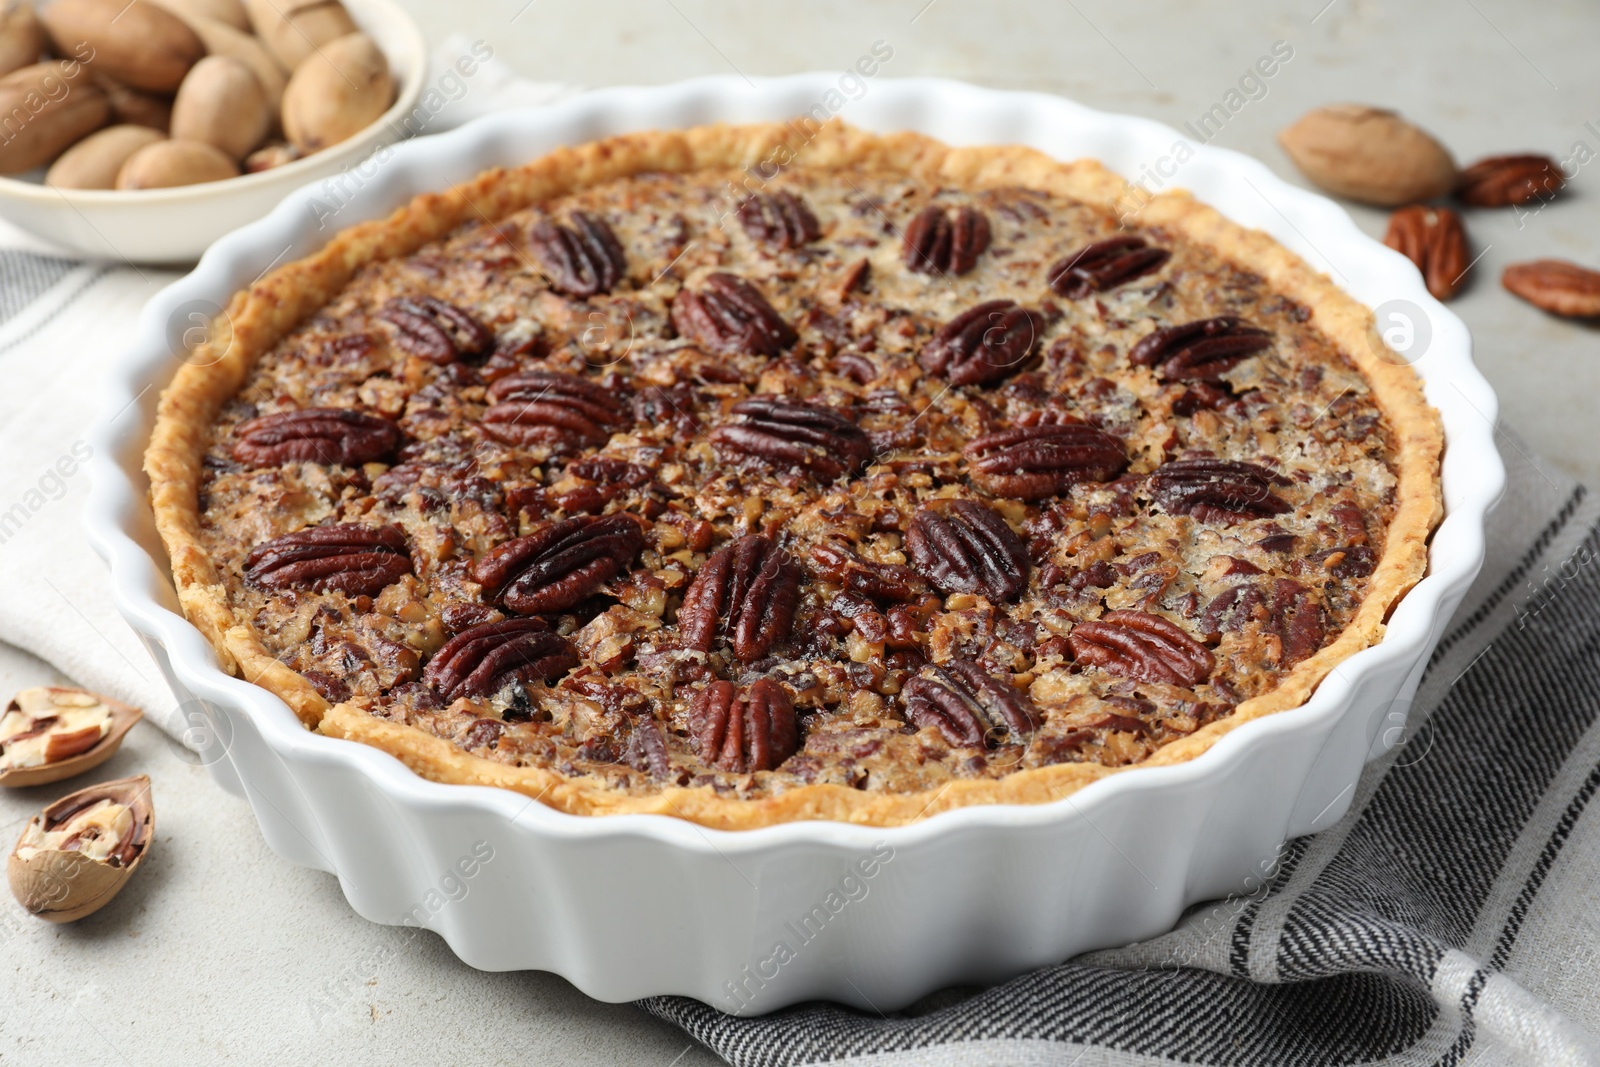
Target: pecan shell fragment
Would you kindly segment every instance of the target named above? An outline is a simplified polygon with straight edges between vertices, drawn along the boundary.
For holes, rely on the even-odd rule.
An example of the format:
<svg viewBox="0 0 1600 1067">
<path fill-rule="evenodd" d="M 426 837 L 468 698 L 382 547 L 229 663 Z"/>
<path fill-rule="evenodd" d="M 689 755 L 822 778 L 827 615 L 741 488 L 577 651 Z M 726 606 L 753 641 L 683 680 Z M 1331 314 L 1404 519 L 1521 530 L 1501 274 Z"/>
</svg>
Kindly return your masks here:
<svg viewBox="0 0 1600 1067">
<path fill-rule="evenodd" d="M 613 432 L 630 424 L 624 397 L 578 376 L 559 372 L 531 371 L 499 379 L 487 390 L 490 406 L 481 419 L 484 431 L 493 438 L 509 445 L 596 446 L 605 444 Z"/>
<path fill-rule="evenodd" d="M 522 615 L 552 614 L 573 607 L 597 592 L 603 585 L 628 568 L 643 546 L 644 536 L 639 520 L 627 513 L 598 516 L 582 515 L 552 523 L 532 533 L 500 544 L 472 562 L 468 575 L 482 586 L 485 597 L 494 597 L 504 608 Z"/>
<path fill-rule="evenodd" d="M 1485 158 L 1461 170 L 1454 194 L 1464 203 L 1479 207 L 1501 207 L 1525 204 L 1536 199 L 1549 201 L 1564 186 L 1565 180 L 1559 164 L 1549 157 L 1535 154 L 1517 154 Z"/>
<path fill-rule="evenodd" d="M 422 680 L 450 702 L 461 696 L 490 697 L 512 682 L 525 685 L 557 679 L 578 664 L 579 656 L 569 641 L 550 630 L 547 622 L 537 618 L 511 618 L 472 626 L 451 638 L 436 652 L 423 671 Z"/>
<path fill-rule="evenodd" d="M 769 396 L 758 396 L 739 402 L 730 411 L 737 418 L 714 429 L 709 438 L 717 453 L 726 461 L 752 461 L 771 468 L 804 470 L 823 481 L 832 481 L 846 474 L 858 473 L 869 462 L 874 452 L 870 437 L 847 416 L 826 406 L 792 402 Z"/>
<path fill-rule="evenodd" d="M 454 305 L 429 295 L 391 299 L 379 310 L 379 317 L 397 327 L 396 342 L 399 347 L 431 363 L 443 365 L 461 358 L 471 358 L 485 355 L 493 345 L 493 336 L 487 328 L 468 312 Z"/>
<path fill-rule="evenodd" d="M 904 261 L 909 270 L 920 273 L 947 275 L 961 275 L 972 271 L 991 240 L 991 227 L 987 216 L 980 210 L 969 205 L 963 205 L 948 211 L 939 205 L 930 205 L 916 215 L 906 229 L 904 239 Z"/>
<path fill-rule="evenodd" d="M 1292 505 L 1271 492 L 1273 486 L 1290 484 L 1287 479 L 1259 465 L 1243 462 L 1197 458 L 1168 461 L 1150 475 L 1149 484 L 1157 502 L 1170 513 L 1188 515 L 1203 522 L 1232 523 L 1282 514 L 1293 510 Z"/>
<path fill-rule="evenodd" d="M 1069 299 L 1081 299 L 1158 270 L 1171 256 L 1170 250 L 1150 245 L 1142 236 L 1126 234 L 1092 243 L 1050 267 L 1048 274 L 1048 285 L 1053 292 Z"/>
<path fill-rule="evenodd" d="M 231 452 L 234 459 L 251 466 L 262 467 L 305 462 L 347 466 L 387 460 L 403 440 L 400 428 L 387 419 L 344 408 L 321 407 L 263 415 L 239 425 Z"/>
<path fill-rule="evenodd" d="M 800 599 L 800 570 L 788 553 L 768 537 L 750 533 L 721 548 L 706 561 L 686 591 L 677 618 L 685 647 L 709 653 L 719 632 L 728 635 L 734 654 L 741 662 L 754 662 L 789 636 Z"/>
<path fill-rule="evenodd" d="M 1470 263 L 1465 232 L 1459 214 L 1450 209 L 1413 205 L 1398 210 L 1391 216 L 1383 243 L 1408 257 L 1422 273 L 1429 292 L 1440 301 L 1448 300 L 1458 292 L 1465 280 Z"/>
<path fill-rule="evenodd" d="M 785 190 L 780 190 L 770 194 L 755 193 L 740 204 L 737 210 L 738 218 L 751 240 L 771 250 L 781 251 L 794 249 L 817 239 L 821 232 L 819 221 L 803 199 Z"/>
<path fill-rule="evenodd" d="M 993 384 L 1014 374 L 1031 358 L 1044 326 L 1043 317 L 1037 312 L 1020 306 L 1009 300 L 994 300 L 980 303 L 957 316 L 940 329 L 921 351 L 920 363 L 929 373 L 943 377 L 954 386 Z"/>
<path fill-rule="evenodd" d="M 1068 636 L 1068 643 L 1078 663 L 1097 667 L 1113 675 L 1147 683 L 1162 683 L 1193 687 L 1207 679 L 1215 667 L 1211 652 L 1168 619 L 1150 613 L 1123 610 L 1107 612 L 1100 620 L 1080 622 Z"/>
<path fill-rule="evenodd" d="M 413 570 L 405 530 L 395 525 L 374 527 L 357 524 L 337 524 L 309 528 L 282 535 L 255 546 L 243 562 L 248 581 L 266 589 L 305 588 L 320 592 L 338 590 L 352 596 L 374 595 Z"/>
<path fill-rule="evenodd" d="M 752 284 L 732 274 L 717 272 L 708 276 L 701 291 L 682 289 L 674 299 L 671 310 L 671 321 L 679 334 L 696 342 L 709 351 L 722 355 L 757 354 L 771 357 L 779 355 L 797 342 L 799 336 Z"/>
<path fill-rule="evenodd" d="M 626 275 L 626 258 L 624 249 L 606 220 L 587 212 L 573 211 L 570 217 L 571 225 L 558 224 L 546 218 L 537 223 L 530 234 L 530 248 L 549 277 L 552 288 L 567 295 L 582 298 L 610 292 Z"/>
<path fill-rule="evenodd" d="M 741 774 L 775 769 L 792 755 L 798 746 L 798 731 L 791 694 L 781 683 L 762 677 L 741 690 L 727 680 L 714 681 L 696 694 L 689 708 L 689 724 L 702 761 L 722 771 Z"/>
<path fill-rule="evenodd" d="M 1129 361 L 1136 365 L 1157 367 L 1161 381 L 1196 381 L 1219 382 L 1222 375 L 1248 356 L 1271 346 L 1274 338 L 1270 332 L 1250 325 L 1235 316 L 1223 316 L 1158 329 L 1140 340 L 1129 352 Z"/>
<path fill-rule="evenodd" d="M 962 747 L 995 747 L 1003 741 L 1021 742 L 1038 729 L 1042 718 L 1032 700 L 1008 681 L 992 676 L 973 660 L 959 659 L 940 665 L 928 665 L 902 685 L 902 700 L 907 720 L 919 728 L 936 727 L 951 745 Z"/>
<path fill-rule="evenodd" d="M 976 438 L 963 448 L 972 481 L 994 495 L 1036 500 L 1066 492 L 1072 485 L 1084 482 L 1103 482 L 1115 476 L 1128 463 L 1124 447 L 1118 439 L 1086 423 L 1062 423 L 1013 428 Z"/>
<path fill-rule="evenodd" d="M 1567 317 L 1589 318 L 1600 317 L 1600 273 L 1567 261 L 1551 258 L 1507 266 L 1502 275 L 1502 285 L 1510 292 L 1546 312 Z"/>
<path fill-rule="evenodd" d="M 1029 571 L 1029 560 L 1023 540 L 991 509 L 976 501 L 955 499 L 943 513 L 926 507 L 916 513 L 907 529 L 904 542 L 913 562 L 935 587 L 947 593 L 978 593 L 1001 603 L 1018 599 L 1026 588 Z"/>
</svg>

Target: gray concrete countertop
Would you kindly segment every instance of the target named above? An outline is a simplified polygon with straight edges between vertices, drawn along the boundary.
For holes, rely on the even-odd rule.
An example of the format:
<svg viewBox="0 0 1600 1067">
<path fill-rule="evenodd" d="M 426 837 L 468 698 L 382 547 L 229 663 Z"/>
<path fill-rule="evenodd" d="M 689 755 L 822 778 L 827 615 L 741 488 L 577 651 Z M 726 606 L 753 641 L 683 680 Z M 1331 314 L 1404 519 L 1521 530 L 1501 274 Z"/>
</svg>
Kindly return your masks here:
<svg viewBox="0 0 1600 1067">
<path fill-rule="evenodd" d="M 1173 0 L 979 3 L 974 0 L 819 0 L 802 8 L 765 3 L 734 7 L 707 0 L 457 0 L 448 4 L 408 0 L 432 41 L 456 32 L 488 42 L 503 59 L 528 76 L 590 86 L 661 82 L 707 73 L 758 75 L 845 68 L 880 39 L 895 49 L 887 76 L 942 75 L 996 87 L 1057 92 L 1093 106 L 1149 116 L 1180 127 L 1222 103 L 1257 59 L 1282 40 L 1294 54 L 1269 81 L 1245 89 L 1213 143 L 1252 154 L 1297 180 L 1273 134 L 1312 105 L 1348 100 L 1393 106 L 1434 132 L 1465 162 L 1490 153 L 1537 149 L 1566 160 L 1582 141 L 1597 160 L 1581 167 L 1566 196 L 1538 213 L 1470 211 L 1467 221 L 1479 260 L 1473 284 L 1453 306 L 1475 332 L 1478 361 L 1501 395 L 1503 416 L 1532 447 L 1582 480 L 1600 482 L 1600 451 L 1592 446 L 1600 357 L 1592 328 L 1549 318 L 1502 292 L 1497 279 L 1504 264 L 1549 255 L 1600 266 L 1600 70 L 1593 61 L 1600 9 L 1572 0 L 1529 6 L 1505 0 L 1235 2 L 1225 10 Z M 332 876 L 291 867 L 266 848 L 245 803 L 223 792 L 152 727 L 140 725 L 102 777 L 150 773 L 157 805 L 158 842 L 142 874 L 106 910 L 69 928 L 39 924 L 8 899 L 1 900 L 0 1064 L 340 1063 L 697 1065 L 720 1062 L 683 1035 L 628 1006 L 598 1004 L 550 974 L 486 974 L 463 966 L 435 936 L 370 924 L 351 912 Z M 66 786 L 0 794 L 0 832 L 10 844 L 28 817 Z M 59 678 L 44 663 L 0 646 L 0 694 Z M 1352 209 L 1362 228 L 1381 236 L 1384 213 Z"/>
</svg>

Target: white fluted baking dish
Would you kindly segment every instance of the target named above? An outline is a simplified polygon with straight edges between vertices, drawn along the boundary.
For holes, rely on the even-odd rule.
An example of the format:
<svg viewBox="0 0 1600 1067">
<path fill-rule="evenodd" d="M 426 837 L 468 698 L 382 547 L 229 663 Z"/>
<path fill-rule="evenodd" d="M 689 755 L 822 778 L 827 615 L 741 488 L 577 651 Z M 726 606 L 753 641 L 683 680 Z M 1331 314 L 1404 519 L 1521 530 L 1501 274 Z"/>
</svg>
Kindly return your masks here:
<svg viewBox="0 0 1600 1067">
<path fill-rule="evenodd" d="M 140 462 L 158 396 L 183 356 L 178 340 L 195 309 L 216 311 L 271 264 L 311 252 L 333 232 L 307 207 L 315 188 L 292 194 L 268 217 L 217 242 L 192 273 L 151 300 L 109 391 L 108 421 L 95 432 L 90 536 L 109 565 L 116 598 L 196 722 L 217 780 L 249 800 L 272 847 L 291 862 L 335 872 L 354 909 L 377 923 L 415 922 L 441 934 L 464 961 L 483 969 L 550 969 L 603 1001 L 674 992 L 751 1014 L 818 997 L 889 1011 L 947 984 L 991 982 L 1087 950 L 1145 938 L 1167 929 L 1189 903 L 1257 886 L 1284 839 L 1326 827 L 1347 811 L 1364 760 L 1391 745 L 1429 654 L 1484 558 L 1484 519 L 1504 481 L 1493 439 L 1496 397 L 1472 364 L 1467 328 L 1428 295 L 1411 263 L 1362 234 L 1339 206 L 1282 182 L 1256 160 L 1205 146 L 1176 163 L 1178 132 L 1148 120 L 1097 112 L 1053 96 L 989 91 L 941 80 L 873 81 L 848 104 L 831 73 L 761 81 L 711 77 L 664 87 L 603 90 L 545 109 L 504 113 L 400 148 L 339 211 L 339 227 L 385 214 L 409 198 L 498 165 L 517 165 L 560 146 L 631 131 L 834 112 L 871 131 L 916 130 L 953 144 L 1023 143 L 1062 159 L 1094 157 L 1126 176 L 1160 173 L 1240 223 L 1267 231 L 1400 329 L 1445 426 L 1444 519 L 1431 544 L 1429 574 L 1395 606 L 1384 640 L 1339 665 L 1304 706 L 1247 723 L 1191 762 L 1115 775 L 1054 804 L 964 808 L 891 830 L 812 821 L 727 833 L 660 816 L 569 817 L 509 791 L 428 783 L 379 750 L 307 732 L 277 696 L 222 672 L 204 639 L 178 615 L 163 551 L 153 529 Z"/>
</svg>

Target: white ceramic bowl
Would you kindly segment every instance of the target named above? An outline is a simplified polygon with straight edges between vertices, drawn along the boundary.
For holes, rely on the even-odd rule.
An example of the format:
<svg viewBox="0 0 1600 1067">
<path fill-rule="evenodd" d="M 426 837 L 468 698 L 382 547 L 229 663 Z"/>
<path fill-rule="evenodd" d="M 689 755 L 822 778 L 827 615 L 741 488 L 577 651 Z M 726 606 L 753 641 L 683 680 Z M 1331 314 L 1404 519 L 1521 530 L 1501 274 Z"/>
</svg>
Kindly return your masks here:
<svg viewBox="0 0 1600 1067">
<path fill-rule="evenodd" d="M 1193 762 L 1115 775 L 1055 804 L 966 808 L 893 830 L 819 821 L 724 833 L 662 816 L 572 817 L 507 791 L 428 783 L 379 750 L 306 732 L 275 695 L 222 673 L 203 638 L 177 614 L 164 553 L 153 532 L 140 461 L 158 394 L 176 367 L 168 324 L 192 306 L 218 306 L 282 254 L 305 255 L 328 237 L 309 224 L 302 190 L 264 219 L 216 243 L 193 273 L 152 299 L 112 385 L 107 410 L 118 414 L 95 433 L 90 535 L 109 565 L 117 601 L 199 726 L 219 781 L 249 800 L 272 847 L 292 862 L 335 872 L 354 909 L 377 923 L 415 922 L 440 933 L 465 962 L 484 969 L 550 969 L 603 1001 L 684 993 L 725 1009 L 759 1013 L 814 997 L 889 1011 L 948 984 L 993 982 L 1082 951 L 1140 940 L 1168 929 L 1188 904 L 1258 886 L 1284 839 L 1324 828 L 1347 811 L 1364 760 L 1393 744 L 1427 657 L 1484 558 L 1484 519 L 1504 481 L 1493 439 L 1494 393 L 1472 365 L 1467 328 L 1428 295 L 1411 263 L 1363 235 L 1338 205 L 1284 183 L 1256 160 L 1202 146 L 1173 179 L 1239 222 L 1267 230 L 1374 308 L 1398 301 L 1432 337 L 1415 361 L 1447 431 L 1443 481 L 1447 513 L 1431 544 L 1431 571 L 1395 608 L 1383 641 L 1343 662 L 1303 706 L 1245 724 Z M 838 75 L 807 75 L 764 81 L 712 77 L 669 86 L 598 91 L 555 106 L 490 116 L 452 133 L 406 143 L 350 203 L 340 225 L 385 214 L 410 196 L 599 136 L 717 121 L 779 120 L 825 106 Z M 1057 97 L 992 91 L 941 80 L 877 81 L 842 116 L 872 131 L 914 129 L 952 143 L 1027 143 L 1062 159 L 1091 156 L 1130 176 L 1170 155 L 1179 133 L 1149 120 L 1093 111 Z"/>
<path fill-rule="evenodd" d="M 308 157 L 271 170 L 222 181 L 182 187 L 134 191 L 59 190 L 25 178 L 0 177 L 0 217 L 67 250 L 88 257 L 144 264 L 192 264 L 220 236 L 265 216 L 289 191 L 347 170 L 379 150 L 409 136 L 406 120 L 417 106 L 427 71 L 427 51 L 419 26 L 394 0 L 343 0 L 355 21 L 384 51 L 396 83 L 396 101 L 378 121 L 347 140 Z"/>
</svg>

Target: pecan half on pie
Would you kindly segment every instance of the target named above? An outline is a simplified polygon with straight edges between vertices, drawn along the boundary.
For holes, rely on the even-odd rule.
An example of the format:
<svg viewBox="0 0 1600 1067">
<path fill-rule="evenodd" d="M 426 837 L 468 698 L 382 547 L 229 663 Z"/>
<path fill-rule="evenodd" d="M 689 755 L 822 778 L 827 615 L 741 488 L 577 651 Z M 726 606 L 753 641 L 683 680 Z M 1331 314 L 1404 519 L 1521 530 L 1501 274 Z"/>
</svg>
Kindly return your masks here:
<svg viewBox="0 0 1600 1067">
<path fill-rule="evenodd" d="M 1300 703 L 1336 663 L 1379 638 L 1387 610 L 1421 575 L 1438 504 L 1439 428 L 1411 370 L 1372 346 L 1367 312 L 1265 235 L 1240 229 L 1182 194 L 1158 197 L 1133 218 L 1118 217 L 1123 182 L 1092 162 L 1062 164 L 1020 147 L 951 149 L 924 138 L 793 124 L 629 135 L 493 173 L 341 234 L 317 256 L 281 268 L 233 300 L 227 347 L 186 362 L 165 397 L 146 464 L 184 607 L 233 669 L 284 697 L 309 728 L 382 747 L 436 781 L 505 785 L 572 813 L 660 812 L 730 829 L 821 817 L 892 826 L 964 804 L 1050 801 L 1111 772 L 1192 758 L 1241 721 Z"/>
</svg>

